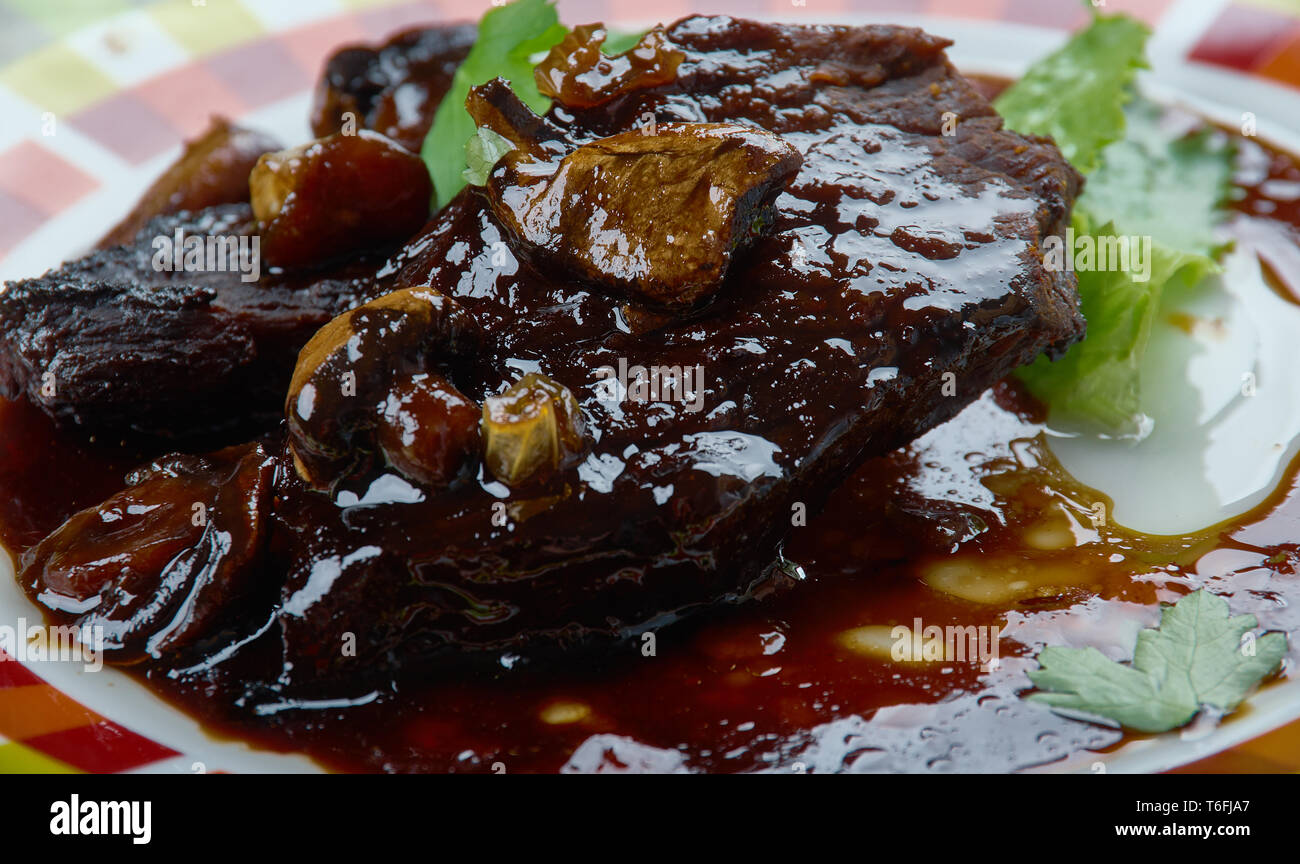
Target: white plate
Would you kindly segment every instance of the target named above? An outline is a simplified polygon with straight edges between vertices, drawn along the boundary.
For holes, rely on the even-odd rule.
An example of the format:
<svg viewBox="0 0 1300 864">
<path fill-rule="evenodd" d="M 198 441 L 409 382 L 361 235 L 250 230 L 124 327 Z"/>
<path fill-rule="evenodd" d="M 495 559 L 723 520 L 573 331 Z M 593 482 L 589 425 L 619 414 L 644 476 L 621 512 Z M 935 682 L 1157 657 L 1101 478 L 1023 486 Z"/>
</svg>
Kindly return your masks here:
<svg viewBox="0 0 1300 864">
<path fill-rule="evenodd" d="M 1238 254 L 1227 259 L 1222 291 L 1206 295 L 1191 311 L 1225 318 L 1227 339 L 1205 338 L 1193 346 L 1182 333 L 1164 325 L 1155 332 L 1146 381 L 1150 391 L 1179 397 L 1152 400 L 1157 432 L 1141 443 L 1057 440 L 1054 450 L 1075 476 L 1114 499 L 1116 520 L 1139 530 L 1163 534 L 1195 530 L 1246 511 L 1271 490 L 1300 444 L 1300 394 L 1287 385 L 1300 377 L 1300 355 L 1288 334 L 1300 333 L 1300 308 L 1279 299 L 1262 280 L 1251 257 Z M 189 772 L 198 761 L 209 771 L 311 771 L 317 766 L 307 758 L 256 751 L 240 743 L 217 739 L 131 678 L 110 668 L 89 674 L 73 663 L 42 663 L 32 669 L 52 685 L 93 710 L 149 738 L 178 750 L 185 756 L 144 769 Z M 1300 152 L 1300 93 L 1244 76 L 1186 62 L 1187 43 L 1199 30 L 1194 7 L 1187 15 L 1169 14 L 1151 45 L 1153 68 L 1142 84 L 1156 98 L 1184 104 L 1234 127 L 1245 109 L 1256 113 L 1260 137 Z M 1084 753 L 1053 769 L 1090 771 L 1103 762 L 1108 771 L 1159 771 L 1202 758 L 1300 718 L 1300 681 L 1284 680 L 1253 696 L 1247 713 L 1214 729 L 1169 734 L 1132 742 L 1106 756 Z M 172 151 L 124 174 L 42 227 L 0 264 L 0 280 L 31 276 L 83 251 L 88 239 L 105 233 L 178 151 Z M 949 54 L 962 70 L 1012 76 L 1065 39 L 1062 32 L 1018 25 L 898 15 L 801 17 L 832 22 L 871 20 L 915 25 L 955 40 Z M 238 119 L 291 142 L 307 139 L 310 94 L 305 92 Z M 0 621 L 40 621 L 40 611 L 18 590 L 10 561 L 0 554 Z M 1241 374 L 1255 371 L 1259 388 L 1253 398 L 1241 397 Z M 1193 347 L 1198 353 L 1189 363 L 1162 363 Z M 629 30 L 644 22 L 627 22 L 620 26 Z"/>
</svg>

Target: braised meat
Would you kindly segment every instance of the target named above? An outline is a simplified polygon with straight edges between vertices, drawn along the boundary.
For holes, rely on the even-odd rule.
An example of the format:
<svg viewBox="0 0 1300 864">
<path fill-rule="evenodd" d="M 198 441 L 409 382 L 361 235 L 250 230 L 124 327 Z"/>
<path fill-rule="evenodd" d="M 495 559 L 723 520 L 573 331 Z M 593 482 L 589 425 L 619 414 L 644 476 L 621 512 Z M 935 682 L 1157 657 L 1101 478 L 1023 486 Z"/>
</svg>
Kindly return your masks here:
<svg viewBox="0 0 1300 864">
<path fill-rule="evenodd" d="M 235 204 L 155 219 L 128 245 L 101 250 L 34 279 L 9 284 L 0 296 L 0 397 L 27 398 L 57 419 L 97 432 L 167 438 L 235 436 L 275 424 L 299 349 L 329 319 L 366 298 L 378 262 L 353 261 L 331 272 L 308 274 L 260 273 L 256 281 L 244 281 L 253 269 L 239 270 L 239 239 L 257 235 L 249 205 Z M 210 245 L 223 269 L 166 269 L 155 240 L 164 237 L 176 255 L 184 255 L 186 242 L 207 260 Z"/>
<path fill-rule="evenodd" d="M 597 640 L 627 639 L 703 604 L 743 597 L 772 573 L 784 537 L 801 512 L 813 511 L 862 459 L 888 452 L 950 417 L 1017 366 L 1066 347 L 1083 334 L 1072 274 L 1046 270 L 1039 250 L 1045 237 L 1063 229 L 1081 180 L 1050 142 L 1005 131 L 991 106 L 944 58 L 945 41 L 909 28 L 779 25 L 694 16 L 645 37 L 636 60 L 600 65 L 598 27 L 586 28 L 538 68 L 557 104 L 543 117 L 531 116 L 489 83 L 469 99 L 500 109 L 506 124 L 477 115 L 507 146 L 480 186 L 467 187 L 383 268 L 382 296 L 335 319 L 299 358 L 285 406 L 287 421 L 262 572 L 280 583 L 279 603 L 245 609 L 247 640 L 226 658 L 261 656 L 268 687 L 385 676 L 451 655 L 509 659 Z M 666 166 L 641 161 L 655 146 L 629 143 L 630 134 L 662 139 L 664 153 L 730 138 L 725 183 L 687 158 L 680 182 L 630 190 L 624 184 L 665 177 Z M 701 188 L 720 209 L 694 220 L 674 216 Z M 575 212 L 606 229 L 601 250 L 568 246 L 594 240 Z M 36 593 L 53 574 L 34 562 L 22 576 Z M 561 173 L 582 170 L 592 179 L 551 194 Z M 647 224 L 640 207 L 665 212 L 673 231 Z M 672 250 L 699 258 L 674 269 Z M 165 665 L 195 660 L 158 652 Z M 72 548 L 68 560 L 97 559 Z"/>
<path fill-rule="evenodd" d="M 795 27 L 696 16 L 668 28 L 664 48 L 683 54 L 670 83 L 620 78 L 611 99 L 557 105 L 544 124 L 579 147 L 654 125 L 750 123 L 798 147 L 803 165 L 775 201 L 774 223 L 737 262 L 708 305 L 687 314 L 664 315 L 587 274 L 532 265 L 537 251 L 501 223 L 490 186 L 463 192 L 412 246 L 399 282 L 428 287 L 459 303 L 482 327 L 486 343 L 454 380 L 460 392 L 481 400 L 510 387 L 524 372 L 543 374 L 575 394 L 591 438 L 582 462 L 541 482 L 482 482 L 423 495 L 387 473 L 333 503 L 292 477 L 284 484 L 280 520 L 293 539 L 280 619 L 288 658 L 298 674 L 339 671 L 452 648 L 510 650 L 632 633 L 688 606 L 742 593 L 768 568 L 798 506 L 813 508 L 863 458 L 887 452 L 949 417 L 1012 369 L 1044 352 L 1057 353 L 1083 333 L 1070 275 L 1046 271 L 1038 252 L 1043 237 L 1062 229 L 1080 180 L 1051 144 L 1005 131 L 990 105 L 946 62 L 942 40 L 902 27 Z M 634 372 L 612 389 L 599 371 L 638 367 L 700 373 L 689 389 L 640 401 Z M 622 225 L 607 196 L 585 198 L 580 188 L 556 203 Z M 357 634 L 357 658 L 331 650 L 349 632 Z M 568 90 L 563 73 L 552 78 L 561 97 Z"/>
<path fill-rule="evenodd" d="M 243 180 L 252 202 L 157 218 L 141 229 L 131 244 L 102 250 L 39 277 L 10 284 L 0 296 L 0 395 L 13 399 L 24 393 L 52 416 L 94 432 L 131 433 L 158 438 L 233 436 L 273 425 L 299 349 L 331 318 L 382 291 L 377 273 L 387 254 L 418 230 L 427 219 L 433 188 L 420 158 L 374 132 L 330 136 L 303 147 L 263 154 Z"/>
</svg>

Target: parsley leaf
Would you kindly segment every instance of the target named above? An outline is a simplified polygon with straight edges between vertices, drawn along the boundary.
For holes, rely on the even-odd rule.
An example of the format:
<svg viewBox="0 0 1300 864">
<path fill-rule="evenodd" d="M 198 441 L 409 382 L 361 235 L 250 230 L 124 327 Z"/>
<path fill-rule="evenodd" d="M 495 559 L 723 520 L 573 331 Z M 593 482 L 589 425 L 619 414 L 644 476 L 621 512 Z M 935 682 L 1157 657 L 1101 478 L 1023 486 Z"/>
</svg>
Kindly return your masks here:
<svg viewBox="0 0 1300 864">
<path fill-rule="evenodd" d="M 1144 48 L 1150 29 L 1132 17 L 1118 16 L 1095 16 L 1090 26 L 1072 37 L 1062 48 L 1034 64 L 1021 79 L 1001 94 L 994 105 L 1010 127 L 1024 134 L 1052 135 L 1067 160 L 1086 175 L 1095 169 L 1099 152 L 1107 144 L 1121 137 L 1125 128 L 1123 107 L 1131 97 L 1131 86 L 1138 67 L 1145 67 Z"/>
<path fill-rule="evenodd" d="M 1059 708 L 1109 718 L 1133 730 L 1161 733 L 1188 723 L 1205 705 L 1230 713 L 1255 686 L 1278 667 L 1287 650 L 1287 636 L 1276 632 L 1243 641 L 1243 637 L 1258 626 L 1254 615 L 1230 616 L 1226 600 L 1202 589 L 1163 609 L 1159 629 L 1139 633 L 1132 666 L 1116 663 L 1094 648 L 1077 649 L 1054 646 L 1045 647 L 1037 657 L 1041 667 L 1027 674 L 1040 691 L 1027 698 Z"/>
<path fill-rule="evenodd" d="M 544 53 L 563 39 L 567 31 L 560 23 L 552 0 L 515 0 L 509 4 L 488 10 L 480 21 L 477 39 L 466 58 L 456 70 L 451 86 L 440 104 L 421 150 L 421 156 L 428 167 L 435 186 L 436 207 L 444 207 L 465 184 L 466 144 L 475 133 L 475 124 L 465 108 L 465 102 L 471 88 L 497 77 L 506 79 L 523 102 L 538 114 L 548 110 L 550 102 L 539 91 L 534 80 L 534 56 Z"/>
</svg>

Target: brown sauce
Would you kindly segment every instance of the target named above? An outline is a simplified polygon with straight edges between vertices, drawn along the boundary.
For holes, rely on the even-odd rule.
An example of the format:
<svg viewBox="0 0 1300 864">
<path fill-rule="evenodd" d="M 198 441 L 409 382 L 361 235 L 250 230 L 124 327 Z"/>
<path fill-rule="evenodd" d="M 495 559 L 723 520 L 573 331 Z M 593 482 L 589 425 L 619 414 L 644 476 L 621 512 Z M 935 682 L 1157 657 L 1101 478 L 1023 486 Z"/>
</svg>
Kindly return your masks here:
<svg viewBox="0 0 1300 864">
<path fill-rule="evenodd" d="M 869 462 L 845 482 L 825 508 L 794 528 L 784 550 L 789 578 L 744 604 L 723 606 L 655 631 L 653 649 L 608 655 L 576 654 L 562 664 L 447 674 L 441 679 L 358 691 L 318 703 L 280 703 L 245 712 L 221 697 L 239 691 L 232 669 L 208 678 L 150 678 L 148 685 L 219 733 L 245 739 L 272 750 L 302 751 L 337 770 L 508 772 L 580 770 L 832 771 L 836 770 L 1001 771 L 1051 764 L 1080 751 L 1109 749 L 1126 739 L 1118 730 L 1071 720 L 1021 700 L 1035 653 L 1045 644 L 1094 645 L 1120 659 L 1130 655 L 1136 630 L 1158 623 L 1159 605 L 1204 586 L 1227 597 L 1235 613 L 1255 613 L 1264 629 L 1300 632 L 1300 462 L 1267 501 L 1239 519 L 1184 536 L 1142 536 L 1109 521 L 1110 501 L 1067 476 L 1048 450 L 1039 408 L 1012 383 L 1003 383 L 948 423 L 890 457 Z M 77 510 L 116 492 L 138 453 L 76 442 L 24 403 L 0 403 L 0 540 L 18 554 Z M 1296 158 L 1245 139 L 1240 142 L 1237 215 L 1227 229 L 1273 267 L 1280 290 L 1295 288 L 1300 202 L 1285 195 L 1300 175 Z M 881 633 L 919 618 L 923 625 L 1000 627 L 999 663 L 988 669 L 971 657 L 915 662 L 890 660 L 880 653 Z"/>
</svg>

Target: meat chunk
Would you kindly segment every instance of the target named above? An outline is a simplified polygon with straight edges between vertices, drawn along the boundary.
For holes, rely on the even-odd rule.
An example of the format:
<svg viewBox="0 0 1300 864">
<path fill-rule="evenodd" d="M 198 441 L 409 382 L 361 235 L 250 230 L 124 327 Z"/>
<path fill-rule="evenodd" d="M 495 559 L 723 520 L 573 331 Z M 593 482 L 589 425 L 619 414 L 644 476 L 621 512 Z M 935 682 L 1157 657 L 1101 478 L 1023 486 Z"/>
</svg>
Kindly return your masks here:
<svg viewBox="0 0 1300 864">
<path fill-rule="evenodd" d="M 708 304 L 687 314 L 648 311 L 633 299 L 532 266 L 528 251 L 498 219 L 486 190 L 466 189 L 411 244 L 399 281 L 450 296 L 479 321 L 486 340 L 456 383 L 469 398 L 483 402 L 534 372 L 575 394 L 591 443 L 580 463 L 542 483 L 507 484 L 482 471 L 478 485 L 426 492 L 382 471 L 328 499 L 286 471 L 277 514 L 290 566 L 278 615 L 283 653 L 296 678 L 364 674 L 450 653 L 539 652 L 592 640 L 625 638 L 703 604 L 743 595 L 771 571 L 795 511 L 815 508 L 860 461 L 900 446 L 951 416 L 1018 365 L 1063 350 L 1084 331 L 1071 274 L 1047 271 L 1039 253 L 1043 238 L 1062 229 L 1081 180 L 1049 142 L 1006 132 L 990 105 L 947 63 L 943 40 L 907 28 L 794 26 L 695 16 L 669 27 L 665 36 L 682 56 L 673 81 L 620 91 L 614 100 L 553 108 L 544 122 L 578 145 L 633 131 L 648 116 L 657 124 L 741 122 L 772 132 L 800 150 L 804 164 L 775 202 L 775 223 L 734 265 Z M 598 203 L 576 189 L 566 205 L 590 213 Z M 355 657 L 336 649 L 354 633 Z"/>
<path fill-rule="evenodd" d="M 250 201 L 249 174 L 262 155 L 279 147 L 273 140 L 218 120 L 155 184 L 128 217 L 103 240 L 100 251 L 36 278 L 7 284 L 0 293 L 0 398 L 27 397 L 56 419 L 95 432 L 175 439 L 197 436 L 225 444 L 275 423 L 296 355 L 315 331 L 336 315 L 385 292 L 386 280 L 378 275 L 386 253 L 417 229 L 426 216 L 430 181 L 419 159 L 386 142 L 388 185 L 358 186 L 377 173 L 374 165 L 357 165 L 358 153 L 370 163 L 378 136 L 360 135 L 336 144 L 317 161 L 343 163 L 341 171 L 318 171 L 308 201 L 295 200 L 283 218 L 266 220 L 267 265 L 292 266 L 299 273 L 264 272 L 250 284 L 237 271 L 189 272 L 153 267 L 157 238 L 173 236 L 262 239 L 248 208 L 217 205 Z M 344 114 L 359 111 L 358 124 L 381 130 L 416 152 L 454 71 L 472 43 L 477 28 L 467 25 L 407 31 L 378 49 L 344 48 L 330 61 L 320 84 L 313 123 L 320 135 L 352 131 Z M 341 255 L 349 259 L 333 269 L 319 269 Z M 341 194 L 351 206 L 334 207 Z M 372 253 L 372 259 L 357 258 L 358 250 Z M 320 191 L 334 179 L 340 188 Z"/>
<path fill-rule="evenodd" d="M 478 33 L 475 24 L 455 24 L 412 29 L 396 34 L 381 46 L 347 46 L 331 56 L 317 85 L 312 113 L 312 130 L 318 138 L 345 130 L 351 114 L 352 128 L 375 130 L 418 154 L 437 107 L 450 86 L 456 69 L 465 58 Z"/>
<path fill-rule="evenodd" d="M 252 272 L 226 268 L 197 271 L 161 269 L 159 237 L 174 245 L 177 236 L 207 246 L 207 237 L 227 242 L 219 251 L 236 250 L 239 239 L 256 235 L 249 205 L 239 204 L 159 218 L 146 227 L 132 244 L 100 251 L 36 278 L 8 284 L 0 297 L 0 395 L 11 400 L 25 396 L 55 418 L 93 431 L 170 438 L 248 434 L 276 423 L 298 350 L 328 320 L 365 298 L 378 262 L 355 262 L 334 271 L 304 277 L 262 272 L 256 281 L 243 281 Z"/>
</svg>

